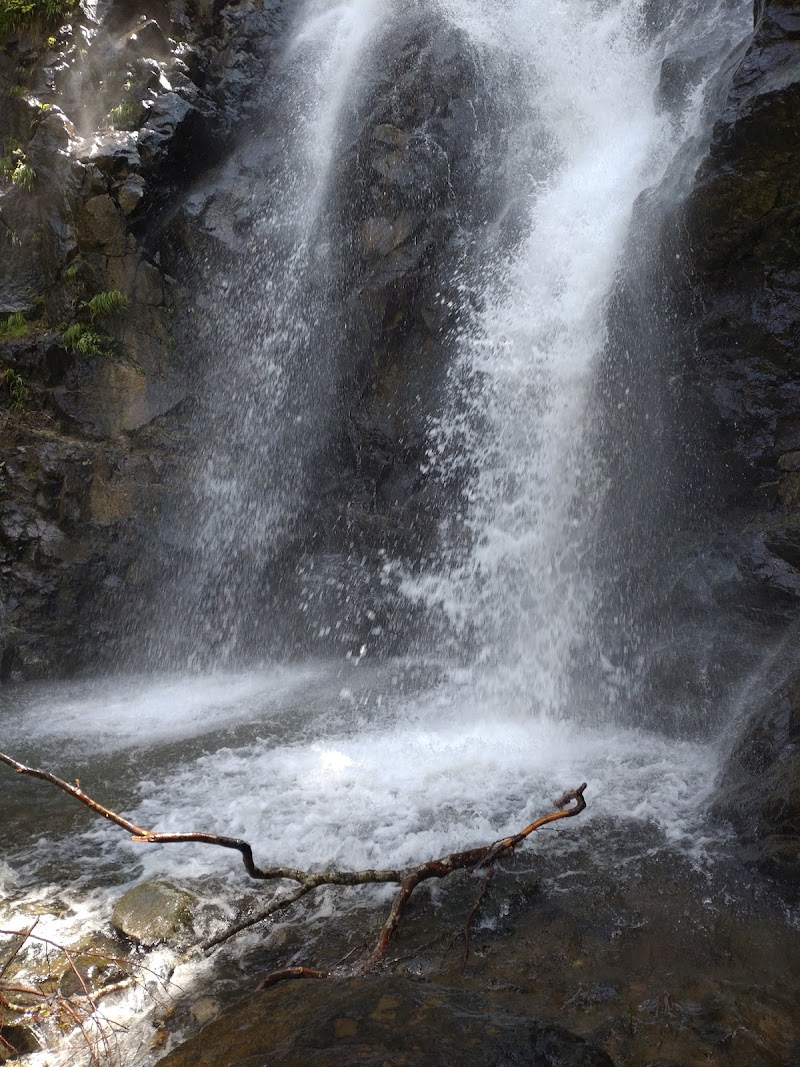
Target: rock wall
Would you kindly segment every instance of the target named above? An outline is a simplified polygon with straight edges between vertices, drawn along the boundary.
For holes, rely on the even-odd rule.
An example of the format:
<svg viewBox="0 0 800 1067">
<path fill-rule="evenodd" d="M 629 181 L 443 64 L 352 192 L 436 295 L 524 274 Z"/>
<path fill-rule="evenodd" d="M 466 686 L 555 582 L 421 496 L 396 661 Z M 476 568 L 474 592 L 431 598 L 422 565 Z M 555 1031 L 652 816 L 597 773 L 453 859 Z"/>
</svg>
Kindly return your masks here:
<svg viewBox="0 0 800 1067">
<path fill-rule="evenodd" d="M 695 298 L 696 338 L 688 375 L 711 416 L 709 440 L 724 496 L 720 510 L 730 535 L 739 547 L 738 566 L 751 586 L 754 580 L 767 598 L 752 610 L 772 619 L 770 652 L 741 698 L 742 715 L 731 731 L 730 750 L 720 775 L 715 811 L 731 820 L 742 835 L 744 859 L 759 864 L 796 891 L 799 873 L 800 809 L 797 712 L 797 598 L 800 593 L 800 223 L 800 6 L 790 0 L 757 0 L 753 40 L 735 72 L 725 108 L 681 220 L 688 236 L 687 281 Z"/>
<path fill-rule="evenodd" d="M 248 94 L 267 64 L 281 21 L 268 3 L 152 3 L 142 6 L 114 0 L 77 11 L 71 24 L 58 28 L 35 25 L 0 42 L 0 136 L 3 142 L 4 178 L 0 187 L 0 230 L 5 237 L 0 272 L 0 426 L 0 678 L 5 680 L 66 673 L 114 656 L 111 621 L 116 593 L 141 581 L 138 549 L 179 469 L 194 353 L 176 343 L 174 325 L 182 304 L 181 283 L 166 272 L 160 258 L 164 229 L 193 179 L 230 148 L 249 112 Z"/>
<path fill-rule="evenodd" d="M 476 142 L 501 154 L 502 128 L 493 96 L 461 33 L 446 24 L 438 12 L 398 12 L 379 32 L 357 74 L 363 81 L 354 106 L 343 107 L 334 158 L 310 241 L 313 250 L 303 270 L 323 272 L 314 287 L 284 277 L 295 265 L 283 245 L 288 238 L 275 214 L 298 148 L 291 137 L 295 103 L 281 67 L 258 92 L 258 132 L 198 180 L 165 227 L 161 261 L 185 276 L 193 298 L 179 324 L 206 368 L 192 436 L 201 440 L 208 420 L 218 426 L 216 464 L 224 469 L 230 448 L 236 499 L 253 497 L 253 512 L 233 517 L 252 527 L 269 522 L 269 509 L 259 498 L 291 496 L 291 515 L 257 559 L 238 548 L 252 533 L 245 528 L 238 546 L 197 542 L 175 546 L 172 563 L 150 575 L 155 603 L 162 588 L 179 589 L 194 618 L 171 628 L 169 653 L 174 663 L 200 653 L 223 662 L 257 658 L 267 651 L 288 654 L 408 651 L 410 642 L 425 640 L 422 620 L 384 571 L 388 561 L 412 567 L 434 548 L 444 497 L 427 475 L 430 417 L 440 404 L 452 343 L 459 328 L 457 287 L 474 264 L 473 235 L 497 213 L 503 192 L 501 177 L 489 191 L 476 163 Z M 218 424 L 237 409 L 244 424 L 272 412 L 268 390 L 285 390 L 266 437 L 278 436 L 285 464 L 275 464 L 275 446 L 229 424 L 222 442 Z M 237 350 L 243 338 L 259 352 L 264 334 L 277 338 L 289 334 L 293 351 L 263 353 L 263 363 L 279 362 L 278 380 L 267 386 Z M 214 505 L 190 484 L 159 532 L 161 546 L 175 544 L 179 527 L 191 525 L 191 513 Z M 303 304 L 295 319 L 267 305 L 287 301 L 287 292 Z M 252 469 L 243 470 L 233 456 L 249 448 Z M 212 554 L 226 555 L 224 574 L 216 574 Z M 149 632 L 165 633 L 164 612 Z M 196 468 L 201 483 L 205 461 L 201 448 Z"/>
</svg>

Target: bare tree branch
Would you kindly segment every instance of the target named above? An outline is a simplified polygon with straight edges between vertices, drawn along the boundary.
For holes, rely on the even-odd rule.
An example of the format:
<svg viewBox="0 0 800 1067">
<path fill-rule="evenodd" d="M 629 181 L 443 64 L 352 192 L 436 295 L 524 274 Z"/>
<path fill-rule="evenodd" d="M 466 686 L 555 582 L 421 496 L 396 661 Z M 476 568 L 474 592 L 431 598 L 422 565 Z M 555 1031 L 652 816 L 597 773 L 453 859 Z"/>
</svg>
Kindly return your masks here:
<svg viewBox="0 0 800 1067">
<path fill-rule="evenodd" d="M 83 791 L 77 779 L 74 786 L 50 772 L 29 767 L 0 752 L 0 760 L 21 774 L 47 781 L 87 806 L 95 813 L 128 831 L 134 841 L 141 843 L 200 843 L 236 850 L 241 854 L 246 871 L 253 879 L 295 881 L 297 887 L 281 895 L 276 895 L 264 908 L 232 925 L 199 947 L 207 951 L 295 903 L 307 894 L 323 886 L 347 886 L 394 883 L 400 887 L 374 948 L 362 969 L 371 971 L 381 962 L 399 924 L 409 900 L 418 886 L 424 881 L 444 878 L 458 870 L 485 870 L 481 891 L 467 919 L 465 930 L 465 951 L 469 950 L 469 928 L 483 900 L 497 860 L 513 852 L 530 835 L 544 826 L 579 814 L 586 806 L 584 795 L 586 783 L 566 792 L 553 803 L 555 810 L 538 818 L 517 833 L 488 845 L 457 852 L 407 868 L 346 871 L 335 869 L 313 872 L 280 866 L 261 868 L 255 865 L 251 845 L 243 839 L 201 832 L 163 833 L 140 827 L 102 805 Z M 260 988 L 291 978 L 310 977 L 326 977 L 327 973 L 312 968 L 296 967 L 274 972 L 262 981 Z"/>
</svg>

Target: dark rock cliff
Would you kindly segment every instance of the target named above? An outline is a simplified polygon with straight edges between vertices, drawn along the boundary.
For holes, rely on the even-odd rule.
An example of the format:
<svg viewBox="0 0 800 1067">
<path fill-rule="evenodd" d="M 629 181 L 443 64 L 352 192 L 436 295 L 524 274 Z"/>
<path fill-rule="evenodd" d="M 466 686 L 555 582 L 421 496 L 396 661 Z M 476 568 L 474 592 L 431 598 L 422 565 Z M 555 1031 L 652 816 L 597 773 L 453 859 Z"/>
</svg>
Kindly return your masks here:
<svg viewBox="0 0 800 1067">
<path fill-rule="evenodd" d="M 0 134 L 3 140 L 4 178 L 0 192 L 0 224 L 5 246 L 0 268 L 0 311 L 8 317 L 0 329 L 2 388 L 0 462 L 0 679 L 68 673 L 104 657 L 109 636 L 109 608 L 118 589 L 137 583 L 137 549 L 177 474 L 193 352 L 176 344 L 173 325 L 181 305 L 181 289 L 161 263 L 161 241 L 173 207 L 195 176 L 228 148 L 248 114 L 248 94 L 267 64 L 279 21 L 268 4 L 169 4 L 156 1 L 144 7 L 121 2 L 100 4 L 95 17 L 80 8 L 71 23 L 55 30 L 35 25 L 0 42 Z"/>
<path fill-rule="evenodd" d="M 712 415 L 710 441 L 725 496 L 722 510 L 741 547 L 741 566 L 769 592 L 769 609 L 776 622 L 772 642 L 776 648 L 759 683 L 745 693 L 741 722 L 734 728 L 730 752 L 721 772 L 716 811 L 730 818 L 742 834 L 745 856 L 796 889 L 799 875 L 800 815 L 798 734 L 795 709 L 797 685 L 797 597 L 800 592 L 800 158 L 800 10 L 795 2 L 756 2 L 754 37 L 734 76 L 724 113 L 715 127 L 709 154 L 700 170 L 683 218 L 690 238 L 688 280 L 698 301 L 696 348 L 689 375 Z"/>
</svg>

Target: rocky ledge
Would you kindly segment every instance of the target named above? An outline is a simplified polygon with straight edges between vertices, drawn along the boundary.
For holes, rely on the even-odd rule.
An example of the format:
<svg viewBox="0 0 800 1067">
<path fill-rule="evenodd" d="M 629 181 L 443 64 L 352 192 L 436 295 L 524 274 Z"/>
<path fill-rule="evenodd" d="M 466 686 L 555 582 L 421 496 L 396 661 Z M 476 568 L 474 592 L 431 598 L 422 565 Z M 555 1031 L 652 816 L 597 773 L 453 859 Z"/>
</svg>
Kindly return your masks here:
<svg viewBox="0 0 800 1067">
<path fill-rule="evenodd" d="M 345 1062 L 369 1065 L 448 1065 L 459 1062 L 484 1067 L 500 1063 L 530 1067 L 613 1067 L 608 1054 L 559 1026 L 544 1024 L 494 1008 L 480 995 L 395 976 L 343 980 L 290 982 L 251 998 L 204 1027 L 196 1037 L 159 1061 L 159 1067 L 253 1067 L 262 1064 L 333 1067 Z"/>
</svg>

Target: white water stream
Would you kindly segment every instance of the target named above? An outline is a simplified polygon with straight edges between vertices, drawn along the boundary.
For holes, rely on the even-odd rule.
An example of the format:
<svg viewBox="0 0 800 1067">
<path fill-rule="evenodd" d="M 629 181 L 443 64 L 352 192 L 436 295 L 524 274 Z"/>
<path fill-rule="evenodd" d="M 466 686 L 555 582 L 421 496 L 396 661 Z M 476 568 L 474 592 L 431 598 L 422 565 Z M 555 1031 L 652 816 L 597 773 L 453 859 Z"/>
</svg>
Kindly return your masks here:
<svg viewBox="0 0 800 1067">
<path fill-rule="evenodd" d="M 671 27 L 649 35 L 640 0 L 446 0 L 442 15 L 465 31 L 496 87 L 512 72 L 524 81 L 509 158 L 503 162 L 525 207 L 527 226 L 512 249 L 487 243 L 485 277 L 464 291 L 465 314 L 458 362 L 452 372 L 452 405 L 438 420 L 432 466 L 447 475 L 448 464 L 466 477 L 461 529 L 469 535 L 445 546 L 441 560 L 406 584 L 411 596 L 443 607 L 456 632 L 469 632 L 474 648 L 470 663 L 311 663 L 230 675 L 125 679 L 18 690 L 2 719 L 2 748 L 69 778 L 79 774 L 86 788 L 137 822 L 161 830 L 202 830 L 245 836 L 263 863 L 354 866 L 401 864 L 489 840 L 525 824 L 559 791 L 587 780 L 589 809 L 580 827 L 644 824 L 657 829 L 663 848 L 681 848 L 701 861 L 708 851 L 701 806 L 714 772 L 716 749 L 612 725 L 594 725 L 583 707 L 580 730 L 569 720 L 570 668 L 592 622 L 592 577 L 582 559 L 601 487 L 586 447 L 594 373 L 606 340 L 604 318 L 636 197 L 659 180 L 681 146 L 707 128 L 703 78 L 693 87 L 679 116 L 658 110 L 656 96 L 661 60 L 672 48 L 709 39 L 708 74 L 749 27 L 750 5 L 682 6 Z M 200 534 L 222 569 L 228 555 L 268 552 L 273 526 L 284 521 L 297 471 L 270 433 L 293 377 L 286 361 L 315 326 L 313 308 L 297 308 L 310 255 L 307 241 L 321 208 L 339 117 L 368 58 L 370 41 L 386 11 L 374 0 L 329 5 L 321 0 L 306 7 L 287 52 L 300 107 L 291 173 L 303 178 L 278 199 L 276 212 L 291 209 L 295 253 L 279 263 L 263 243 L 256 266 L 264 280 L 264 307 L 241 333 L 234 311 L 224 332 L 243 360 L 218 397 L 237 431 L 209 452 L 205 489 L 210 509 Z M 120 830 L 88 821 L 71 830 L 54 813 L 69 802 L 48 796 L 42 809 L 57 825 L 57 844 L 19 811 L 0 872 L 0 898 L 12 903 L 0 926 L 18 923 L 25 904 L 63 895 L 63 864 L 74 872 L 67 915 L 43 919 L 39 931 L 62 940 L 78 927 L 103 926 L 122 885 L 146 877 L 171 877 L 182 883 L 217 875 L 213 896 L 240 893 L 244 878 L 235 858 L 190 846 L 147 848 L 130 844 Z M 274 500 L 254 496 L 267 470 L 285 461 Z M 554 833 L 546 848 L 569 848 L 573 828 Z M 527 138 L 548 146 L 533 169 Z M 145 1006 L 136 997 L 112 1010 L 124 1016 Z M 259 484 L 252 479 L 251 441 L 258 440 Z M 282 221 L 275 215 L 260 233 L 264 243 Z M 253 400 L 253 383 L 262 380 L 266 406 Z M 266 311 L 280 280 L 284 303 Z"/>
</svg>

